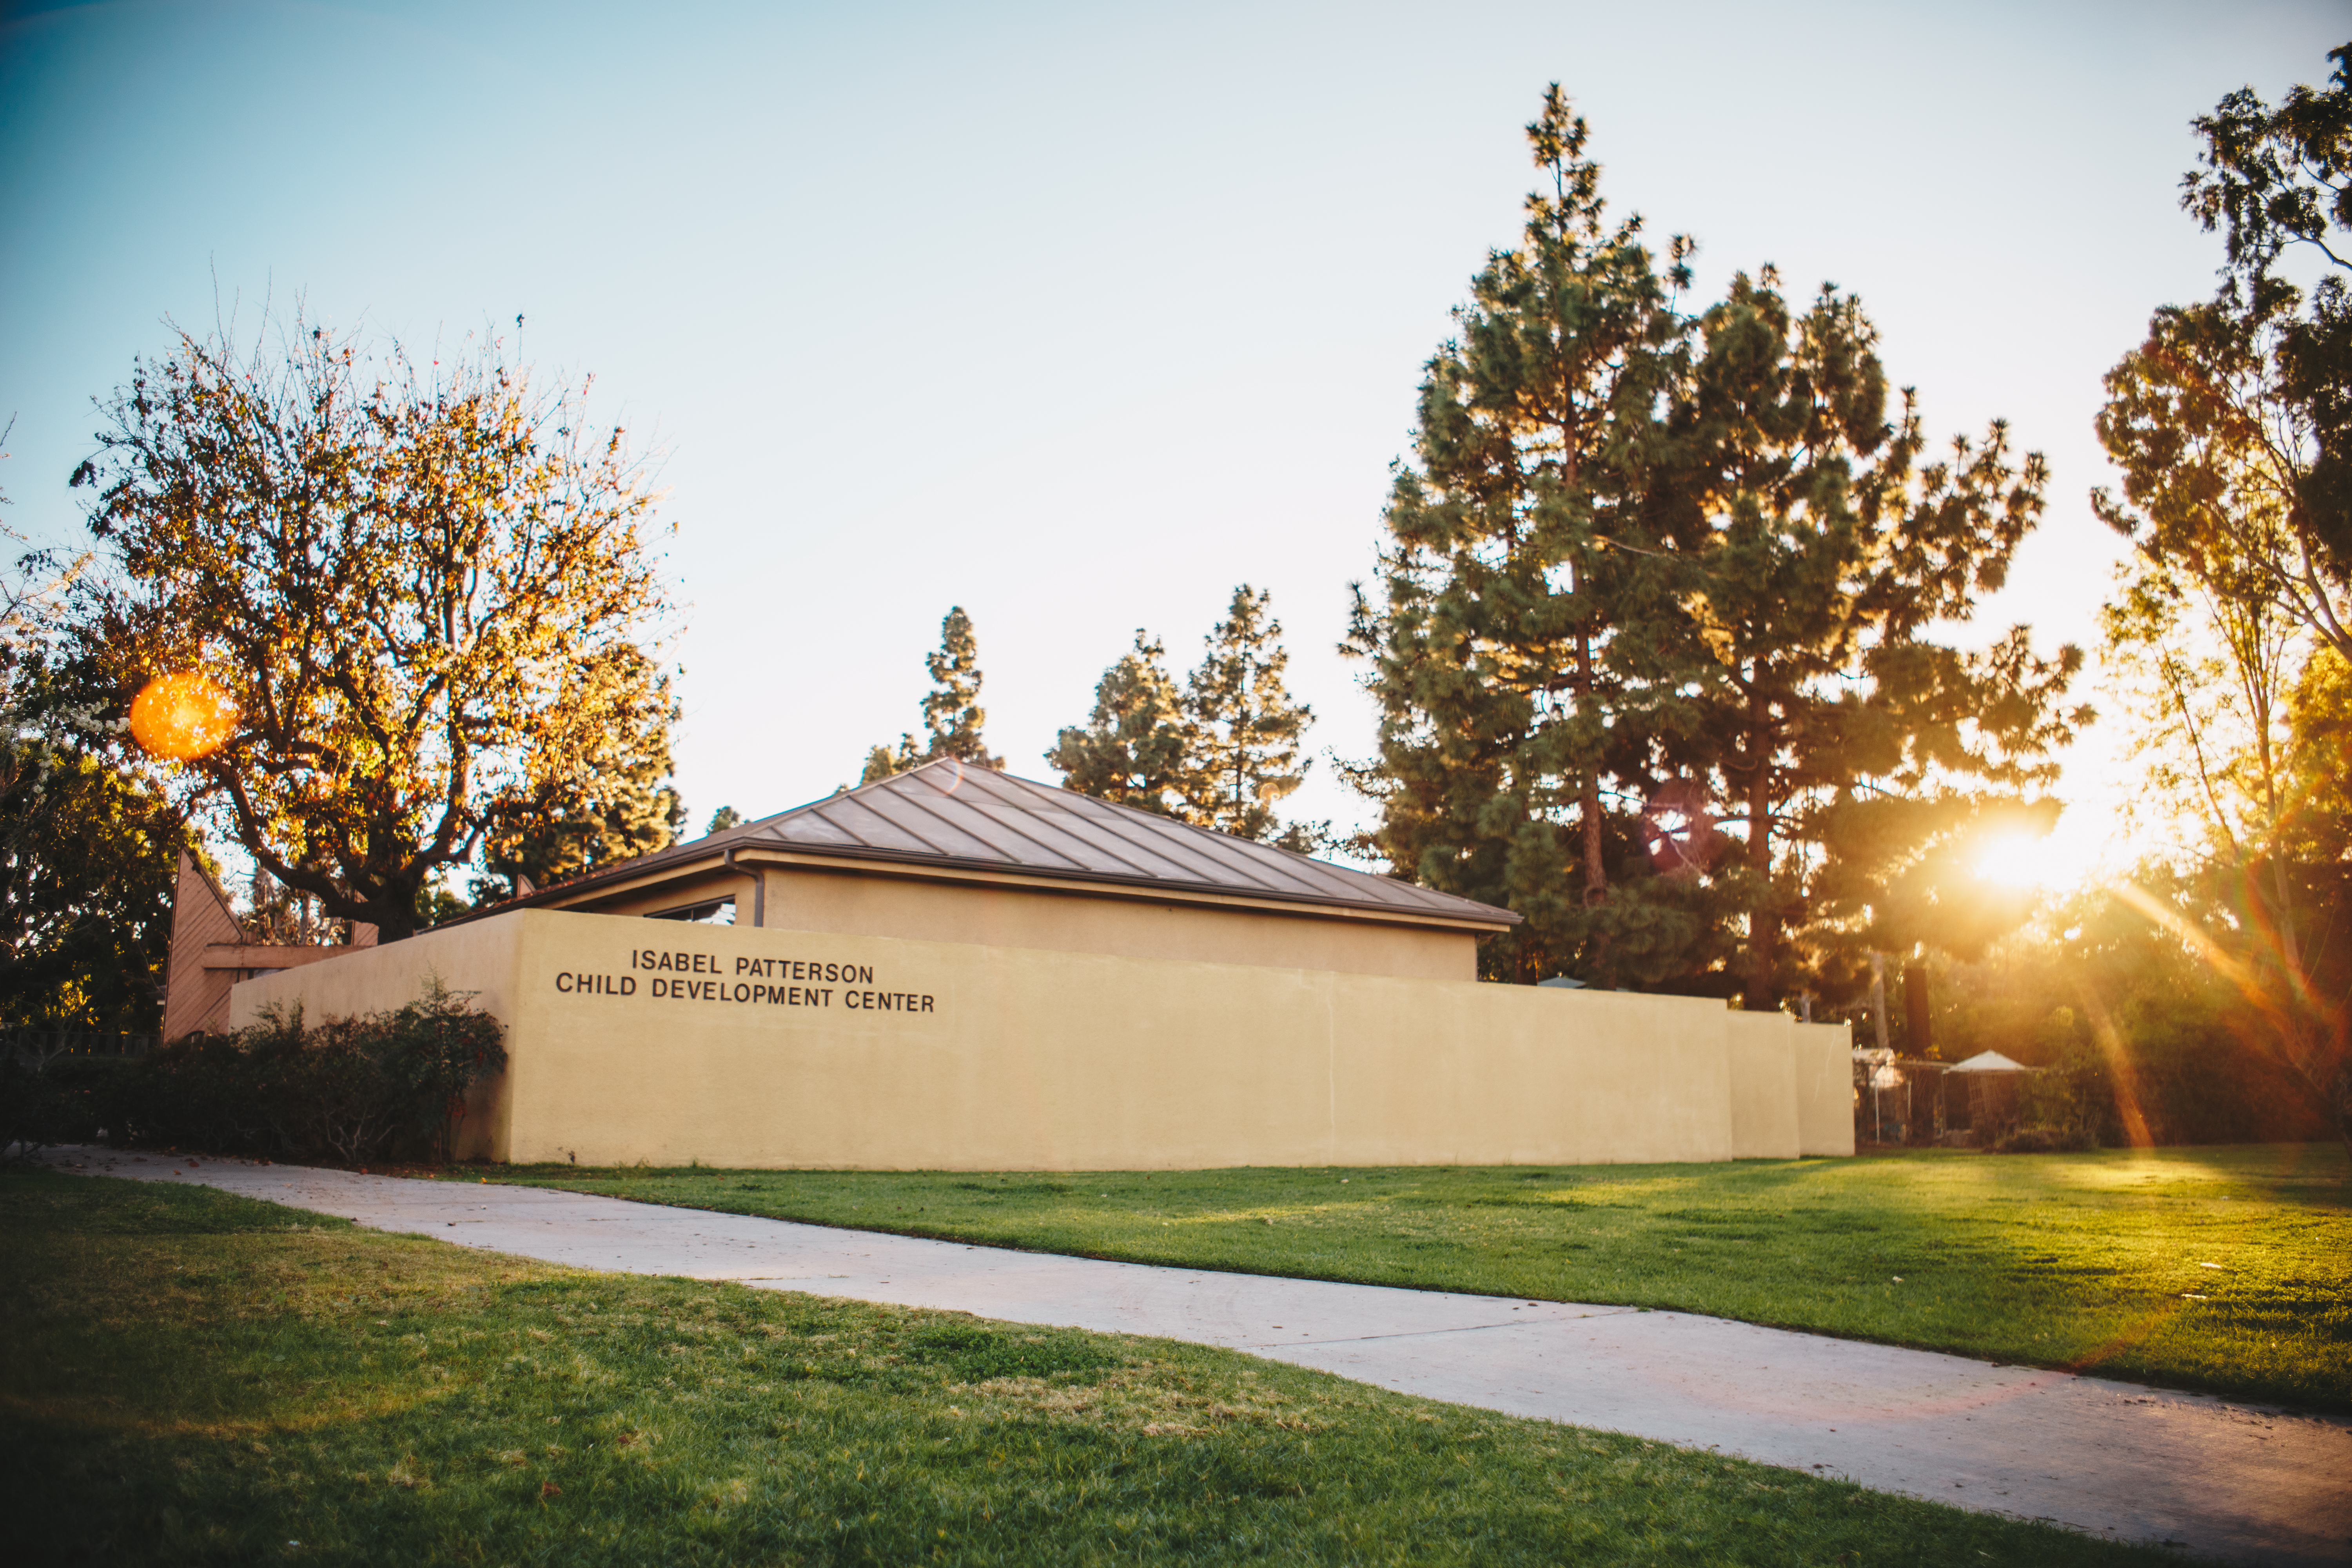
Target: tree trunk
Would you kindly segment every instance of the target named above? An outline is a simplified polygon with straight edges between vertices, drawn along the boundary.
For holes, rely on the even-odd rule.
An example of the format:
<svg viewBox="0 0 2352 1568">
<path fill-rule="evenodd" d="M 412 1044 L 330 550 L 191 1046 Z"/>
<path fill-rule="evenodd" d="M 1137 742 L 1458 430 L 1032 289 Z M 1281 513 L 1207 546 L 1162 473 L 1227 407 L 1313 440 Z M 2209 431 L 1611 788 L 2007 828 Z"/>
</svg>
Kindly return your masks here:
<svg viewBox="0 0 2352 1568">
<path fill-rule="evenodd" d="M 1924 958 L 1905 963 L 1903 973 L 1906 1009 L 1906 1053 L 1916 1059 L 1932 1056 L 1931 1022 L 1929 1005 L 1929 978 Z"/>
<path fill-rule="evenodd" d="M 1749 975 L 1742 1003 L 1745 1011 L 1778 1011 L 1778 965 L 1780 923 L 1771 877 L 1770 752 L 1763 697 L 1759 689 L 1751 699 L 1747 750 L 1750 775 L 1748 795 L 1748 860 L 1757 889 L 1749 920 Z"/>
<path fill-rule="evenodd" d="M 1603 858 L 1603 840 L 1598 787 L 1598 761 L 1584 770 L 1580 784 L 1580 810 L 1585 888 L 1582 900 L 1588 908 L 1601 903 L 1607 894 L 1607 879 Z M 1577 679 L 1578 707 L 1580 714 L 1591 710 L 1592 686 L 1590 634 L 1580 630 L 1577 639 L 1578 675 Z"/>
</svg>

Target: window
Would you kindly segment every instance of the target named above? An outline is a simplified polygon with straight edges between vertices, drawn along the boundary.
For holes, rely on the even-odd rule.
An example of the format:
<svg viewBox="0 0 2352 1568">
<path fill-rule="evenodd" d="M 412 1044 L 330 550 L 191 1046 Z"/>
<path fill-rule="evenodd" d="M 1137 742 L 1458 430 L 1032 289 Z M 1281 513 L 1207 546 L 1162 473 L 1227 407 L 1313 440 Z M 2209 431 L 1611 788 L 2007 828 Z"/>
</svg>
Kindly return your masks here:
<svg viewBox="0 0 2352 1568">
<path fill-rule="evenodd" d="M 732 926 L 736 921 L 735 900 L 731 897 L 654 913 L 645 918 L 721 926 Z"/>
</svg>

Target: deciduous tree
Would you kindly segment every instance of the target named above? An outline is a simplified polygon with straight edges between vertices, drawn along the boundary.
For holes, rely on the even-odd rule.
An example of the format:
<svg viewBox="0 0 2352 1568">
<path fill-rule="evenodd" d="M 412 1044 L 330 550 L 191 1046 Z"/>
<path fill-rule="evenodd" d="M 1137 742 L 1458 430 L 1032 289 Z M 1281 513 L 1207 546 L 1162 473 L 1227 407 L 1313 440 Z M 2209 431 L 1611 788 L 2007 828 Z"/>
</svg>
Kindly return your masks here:
<svg viewBox="0 0 2352 1568">
<path fill-rule="evenodd" d="M 488 883 L 477 889 L 478 900 L 495 890 L 519 895 L 667 847 L 677 841 L 687 819 L 685 806 L 673 783 L 668 731 L 677 710 L 673 702 L 665 713 L 638 715 L 636 724 L 617 727 L 602 738 L 606 743 L 593 752 L 562 757 L 552 768 L 535 760 L 530 804 L 524 810 L 502 814 L 486 840 L 482 861 L 489 878 L 504 880 L 503 890 Z M 617 645 L 574 673 L 583 701 L 613 711 L 633 692 L 667 697 L 665 685 L 645 667 L 647 656 L 630 645 Z"/>
<path fill-rule="evenodd" d="M 111 568 L 78 598 L 77 637 L 83 667 L 118 703 L 163 671 L 201 670 L 234 696 L 242 721 L 226 746 L 161 772 L 161 783 L 182 809 L 216 822 L 279 881 L 317 897 L 329 915 L 375 924 L 387 941 L 414 930 L 420 892 L 442 869 L 467 864 L 488 837 L 590 797 L 614 752 L 643 757 L 658 748 L 671 711 L 664 674 L 644 648 L 668 607 L 656 560 L 646 544 L 656 499 L 620 428 L 593 429 L 582 387 L 540 384 L 488 335 L 419 367 L 396 342 L 373 352 L 299 317 L 276 343 L 182 334 L 165 355 L 136 363 L 130 383 L 103 402 L 98 452 L 73 477 L 96 489 L 89 521 Z"/>
<path fill-rule="evenodd" d="M 2241 989 L 2263 1022 L 2251 1042 L 2281 1062 L 2352 1138 L 2352 1012 L 2343 1000 L 2344 925 L 2352 915 L 2330 773 L 2334 674 L 2352 660 L 2352 45 L 2344 47 L 2326 89 L 2298 86 L 2275 108 L 2244 89 L 2194 122 L 2205 146 L 2184 184 L 2183 206 L 2226 240 L 2220 288 L 2210 300 L 2156 310 L 2146 340 L 2109 372 L 2098 432 L 2124 478 L 2121 494 L 2095 491 L 2094 507 L 2136 550 L 2122 595 L 2106 611 L 2111 656 L 2139 709 L 2140 745 L 2157 783 L 2177 783 L 2173 816 L 2196 826 L 2175 845 L 2179 896 L 2134 893 L 2145 914 L 2181 938 Z M 2321 276 L 2307 289 L 2284 275 L 2291 255 L 2315 260 Z"/>
<path fill-rule="evenodd" d="M 194 843 L 179 814 L 142 779 L 118 767 L 104 752 L 114 729 L 57 679 L 66 596 L 89 563 L 24 550 L 0 567 L 0 1026 L 152 1029 L 160 1015 L 156 984 L 169 938 L 173 877 L 179 849 Z M 17 535 L 0 527 L 0 542 L 21 547 Z"/>
<path fill-rule="evenodd" d="M 2302 447 L 2292 468 L 2287 521 L 2295 555 L 2277 561 L 2280 581 L 2314 596 L 2310 609 L 2327 608 L 2336 650 L 2344 653 L 2343 593 L 2352 573 L 2352 43 L 2328 52 L 2335 68 L 2325 89 L 2298 84 L 2273 108 L 2249 88 L 2231 94 L 2194 125 L 2204 143 L 2199 163 L 2183 180 L 2183 205 L 2208 231 L 2221 231 L 2227 245 L 2221 289 L 2213 302 L 2266 362 L 2266 401 L 2294 411 L 2290 421 Z M 2317 259 L 2322 276 L 2307 289 L 2284 277 L 2282 265 L 2295 257 Z M 2315 575 L 2325 579 L 2333 596 L 2324 599 Z"/>
</svg>

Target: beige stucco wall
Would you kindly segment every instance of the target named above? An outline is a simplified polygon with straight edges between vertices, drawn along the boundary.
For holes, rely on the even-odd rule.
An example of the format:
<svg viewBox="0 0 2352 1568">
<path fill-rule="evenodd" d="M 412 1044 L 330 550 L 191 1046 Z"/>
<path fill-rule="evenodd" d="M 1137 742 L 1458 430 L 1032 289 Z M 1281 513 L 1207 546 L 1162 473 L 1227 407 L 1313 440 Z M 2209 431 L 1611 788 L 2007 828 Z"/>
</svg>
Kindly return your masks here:
<svg viewBox="0 0 2352 1568">
<path fill-rule="evenodd" d="M 1385 923 L 1341 910 L 1286 914 L 1176 901 L 919 879 L 874 872 L 842 872 L 768 867 L 761 870 L 766 880 L 764 925 L 775 929 L 1163 959 L 1469 981 L 1476 976 L 1475 934 L 1470 931 Z M 735 874 L 718 873 L 597 901 L 599 912 L 640 916 L 713 899 L 736 898 L 738 923 L 751 924 L 754 904 L 749 868 Z"/>
<path fill-rule="evenodd" d="M 315 1013 L 396 1006 L 433 971 L 508 1022 L 511 1066 L 492 1117 L 501 1159 L 853 1168 L 1139 1169 L 1263 1164 L 1524 1163 L 1726 1160 L 1756 1142 L 1788 1151 L 1788 1101 L 1801 1087 L 1796 1027 L 1783 1018 L 1732 1014 L 1717 1002 L 818 932 L 694 926 L 559 911 L 524 910 L 239 985 L 234 1005 L 240 1022 L 265 1002 L 301 997 Z M 870 968 L 872 984 L 842 983 L 840 965 Z M 875 995 L 912 997 L 906 1010 L 868 1005 Z M 1818 1108 L 1798 1107 L 1799 1129 L 1826 1120 Z M 1832 1110 L 1845 1118 L 1849 1090 L 1840 1079 Z"/>
<path fill-rule="evenodd" d="M 1801 1154 L 1852 1156 L 1855 1149 L 1852 1072 L 1852 1036 L 1850 1025 L 1790 1024 L 1798 1102 Z"/>
<path fill-rule="evenodd" d="M 1799 1156 L 1801 1143 L 1796 1073 L 1790 1033 L 1794 1022 L 1784 1013 L 1728 1012 L 1726 1018 L 1727 1044 L 1731 1082 L 1732 1143 L 1735 1158 L 1791 1158 Z"/>
<path fill-rule="evenodd" d="M 229 996 L 229 1026 L 244 1028 L 269 1005 L 299 1005 L 308 1018 L 346 1017 L 394 1009 L 418 998 L 434 977 L 450 991 L 469 994 L 474 1004 L 508 1024 L 509 1072 L 477 1089 L 455 1131 L 452 1152 L 458 1159 L 506 1159 L 515 1087 L 530 1081 L 539 1053 L 536 1038 L 520 1049 L 534 1015 L 520 986 L 526 927 L 509 917 L 424 932 L 399 943 L 352 949 L 349 954 L 239 983 Z"/>
</svg>

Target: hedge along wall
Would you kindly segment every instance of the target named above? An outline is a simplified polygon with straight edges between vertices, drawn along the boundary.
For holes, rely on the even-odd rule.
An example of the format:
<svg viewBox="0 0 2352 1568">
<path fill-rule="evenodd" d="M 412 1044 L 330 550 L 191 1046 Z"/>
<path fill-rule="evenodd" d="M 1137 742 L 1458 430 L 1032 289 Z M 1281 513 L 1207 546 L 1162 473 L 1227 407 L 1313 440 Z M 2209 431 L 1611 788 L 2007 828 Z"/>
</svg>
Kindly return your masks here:
<svg viewBox="0 0 2352 1568">
<path fill-rule="evenodd" d="M 468 1117 L 459 1152 L 499 1159 L 883 1169 L 1150 1169 L 1261 1164 L 1551 1163 L 1852 1152 L 1847 1031 L 1706 1001 L 683 923 L 522 910 L 241 984 L 232 997 L 234 1023 L 298 999 L 313 1014 L 356 1015 L 398 1003 L 433 974 L 507 1023 L 509 1068 Z"/>
</svg>

